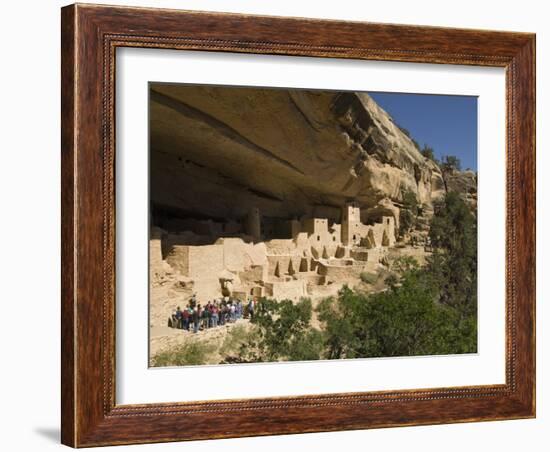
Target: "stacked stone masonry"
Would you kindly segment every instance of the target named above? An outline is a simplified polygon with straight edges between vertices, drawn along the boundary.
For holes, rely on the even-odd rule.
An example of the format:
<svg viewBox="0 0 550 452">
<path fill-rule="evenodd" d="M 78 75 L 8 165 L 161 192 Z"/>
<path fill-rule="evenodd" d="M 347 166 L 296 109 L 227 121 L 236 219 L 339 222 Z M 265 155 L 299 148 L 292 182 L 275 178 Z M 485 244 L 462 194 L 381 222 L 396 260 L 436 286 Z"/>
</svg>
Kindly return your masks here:
<svg viewBox="0 0 550 452">
<path fill-rule="evenodd" d="M 198 298 L 204 300 L 228 296 L 237 298 L 268 297 L 296 300 L 308 296 L 312 297 L 321 296 L 359 278 L 362 272 L 375 272 L 386 253 L 396 243 L 395 216 L 383 216 L 371 224 L 362 224 L 360 208 L 354 203 L 348 203 L 342 208 L 340 224 L 325 218 L 307 218 L 271 221 L 262 218 L 260 211 L 256 207 L 240 222 L 232 221 L 224 224 L 211 220 L 174 220 L 171 224 L 171 230 L 178 229 L 177 233 L 169 233 L 159 228 L 153 228 L 150 241 L 151 269 L 152 274 L 168 267 L 178 274 L 186 287 L 192 287 Z M 287 233 L 287 238 L 270 238 L 281 233 Z M 267 225 L 268 231 L 262 230 L 262 225 Z"/>
</svg>

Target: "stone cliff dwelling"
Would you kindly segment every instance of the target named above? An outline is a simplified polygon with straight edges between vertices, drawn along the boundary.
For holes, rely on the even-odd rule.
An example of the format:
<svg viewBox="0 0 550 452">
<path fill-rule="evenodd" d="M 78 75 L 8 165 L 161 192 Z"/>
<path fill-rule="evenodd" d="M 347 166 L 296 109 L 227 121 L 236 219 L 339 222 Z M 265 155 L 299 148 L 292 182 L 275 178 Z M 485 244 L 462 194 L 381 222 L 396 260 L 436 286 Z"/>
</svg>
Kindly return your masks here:
<svg viewBox="0 0 550 452">
<path fill-rule="evenodd" d="M 361 222 L 359 207 L 353 203 L 347 203 L 341 212 L 341 223 L 332 222 L 325 218 L 306 218 L 286 220 L 263 218 L 257 208 L 252 208 L 246 217 L 240 221 L 218 222 L 211 220 L 184 219 L 167 221 L 167 225 L 171 232 L 157 227 L 153 229 L 150 245 L 152 270 L 164 262 L 180 275 L 180 283 L 204 301 L 223 296 L 229 296 L 245 300 L 251 297 L 268 297 L 297 300 L 303 297 L 317 297 L 333 293 L 345 283 L 358 280 L 362 272 L 374 272 L 384 258 L 386 250 L 395 244 L 395 218 L 383 215 L 378 221 L 368 225 Z"/>
<path fill-rule="evenodd" d="M 225 295 L 243 299 L 253 296 L 296 300 L 305 296 L 317 299 L 335 294 L 343 284 L 355 285 L 363 272 L 374 273 L 395 254 L 406 252 L 395 247 L 404 193 L 413 193 L 425 216 L 421 223 L 426 225 L 433 210 L 433 202 L 443 196 L 446 190 L 441 170 L 434 162 L 422 156 L 415 144 L 367 93 L 152 83 L 150 87 L 150 191 L 151 218 L 150 253 L 151 325 L 164 325 L 166 314 L 179 304 L 184 305 L 194 292 L 202 302 Z M 425 226 L 417 234 L 427 234 Z"/>
</svg>

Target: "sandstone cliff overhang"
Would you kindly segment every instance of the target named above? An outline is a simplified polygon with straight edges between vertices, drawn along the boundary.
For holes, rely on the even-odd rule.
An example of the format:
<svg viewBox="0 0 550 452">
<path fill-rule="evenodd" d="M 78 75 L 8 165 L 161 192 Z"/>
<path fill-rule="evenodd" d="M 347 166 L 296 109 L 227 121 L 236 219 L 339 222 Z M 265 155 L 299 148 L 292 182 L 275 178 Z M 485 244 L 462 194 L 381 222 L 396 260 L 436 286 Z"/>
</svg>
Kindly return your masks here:
<svg viewBox="0 0 550 452">
<path fill-rule="evenodd" d="M 382 201 L 400 202 L 405 191 L 412 191 L 420 202 L 428 205 L 445 191 L 439 167 L 422 156 L 410 138 L 393 122 L 392 118 L 365 93 L 284 89 L 201 86 L 152 83 L 150 91 L 150 135 L 151 201 L 154 209 L 167 211 L 171 214 L 213 218 L 243 218 L 252 206 L 259 208 L 263 215 L 287 218 L 313 214 L 322 208 L 327 217 L 337 219 L 341 206 L 353 199 L 363 208 L 374 208 Z"/>
</svg>

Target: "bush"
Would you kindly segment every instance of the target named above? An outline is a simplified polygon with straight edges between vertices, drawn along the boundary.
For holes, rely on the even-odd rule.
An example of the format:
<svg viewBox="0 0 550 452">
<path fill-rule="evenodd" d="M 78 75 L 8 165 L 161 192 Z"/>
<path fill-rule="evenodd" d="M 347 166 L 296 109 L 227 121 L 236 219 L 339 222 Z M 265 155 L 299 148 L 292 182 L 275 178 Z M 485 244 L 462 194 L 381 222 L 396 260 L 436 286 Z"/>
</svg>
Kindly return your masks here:
<svg viewBox="0 0 550 452">
<path fill-rule="evenodd" d="M 418 261 L 414 257 L 410 256 L 401 256 L 394 260 L 391 266 L 392 270 L 396 272 L 401 275 L 402 275 L 413 270 L 417 270 L 419 267 Z"/>
<path fill-rule="evenodd" d="M 378 275 L 373 273 L 363 272 L 360 274 L 360 278 L 362 282 L 369 284 L 371 284 L 371 285 L 376 283 L 378 279 Z"/>
<path fill-rule="evenodd" d="M 212 344 L 208 344 L 198 341 L 194 341 L 189 343 L 183 344 L 166 351 L 160 352 L 151 359 L 151 364 L 153 367 L 172 366 L 199 365 L 206 364 L 210 355 L 216 350 L 216 346 Z"/>
<path fill-rule="evenodd" d="M 239 349 L 242 344 L 247 343 L 250 337 L 254 333 L 247 329 L 244 325 L 236 325 L 229 330 L 220 349 L 220 354 L 224 355 L 229 354 L 235 350 Z"/>
<path fill-rule="evenodd" d="M 222 357 L 222 363 L 244 363 L 260 361 L 257 354 L 259 336 L 258 338 L 257 328 L 249 326 L 248 328 L 243 325 L 235 325 L 228 333 L 219 351 L 219 352 Z"/>
</svg>

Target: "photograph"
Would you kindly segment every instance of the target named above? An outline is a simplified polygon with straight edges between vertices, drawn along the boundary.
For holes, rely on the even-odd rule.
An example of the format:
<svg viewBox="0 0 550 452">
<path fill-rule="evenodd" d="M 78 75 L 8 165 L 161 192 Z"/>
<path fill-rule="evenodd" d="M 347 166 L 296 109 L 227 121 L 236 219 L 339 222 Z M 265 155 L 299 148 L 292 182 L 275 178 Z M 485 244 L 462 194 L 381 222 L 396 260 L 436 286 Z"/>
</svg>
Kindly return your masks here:
<svg viewBox="0 0 550 452">
<path fill-rule="evenodd" d="M 478 352 L 478 247 L 477 218 L 478 196 L 478 96 L 165 83 L 150 81 L 148 86 L 149 181 L 149 367 L 162 367 L 472 354 Z"/>
</svg>

